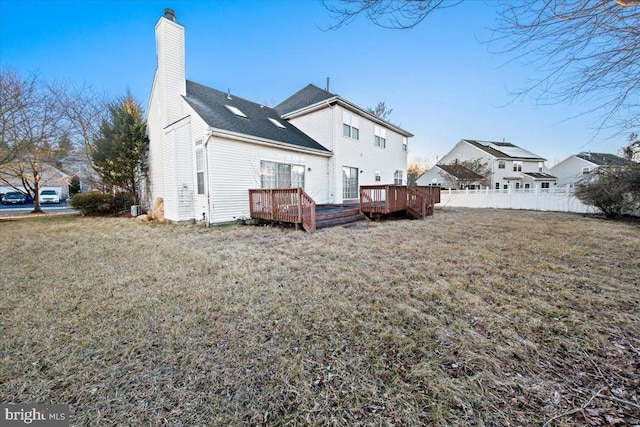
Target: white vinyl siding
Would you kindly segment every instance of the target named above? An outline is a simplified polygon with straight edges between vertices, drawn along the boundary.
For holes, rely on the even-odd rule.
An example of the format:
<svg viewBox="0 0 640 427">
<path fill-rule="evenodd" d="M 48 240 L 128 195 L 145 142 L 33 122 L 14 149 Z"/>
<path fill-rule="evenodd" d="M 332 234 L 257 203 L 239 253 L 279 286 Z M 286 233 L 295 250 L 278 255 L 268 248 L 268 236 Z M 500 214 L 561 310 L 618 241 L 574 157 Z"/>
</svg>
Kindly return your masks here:
<svg viewBox="0 0 640 427">
<path fill-rule="evenodd" d="M 219 223 L 233 221 L 238 218 L 249 217 L 249 205 L 248 190 L 258 188 L 262 186 L 261 167 L 264 161 L 276 164 L 295 165 L 299 174 L 304 170 L 304 178 L 293 176 L 291 180 L 291 185 L 298 184 L 304 186 L 305 191 L 318 203 L 328 203 L 326 196 L 327 170 L 328 163 L 327 157 L 287 150 L 217 137 L 212 137 L 208 143 L 209 181 L 211 192 L 211 223 Z"/>
</svg>

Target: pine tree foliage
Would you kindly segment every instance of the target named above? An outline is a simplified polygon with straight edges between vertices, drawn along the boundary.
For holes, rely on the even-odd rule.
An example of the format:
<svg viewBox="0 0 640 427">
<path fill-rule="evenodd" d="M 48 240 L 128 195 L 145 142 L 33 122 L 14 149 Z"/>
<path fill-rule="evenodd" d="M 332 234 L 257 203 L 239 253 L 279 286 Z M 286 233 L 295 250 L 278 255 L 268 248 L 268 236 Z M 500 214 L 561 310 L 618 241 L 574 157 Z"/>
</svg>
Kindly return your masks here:
<svg viewBox="0 0 640 427">
<path fill-rule="evenodd" d="M 94 167 L 104 182 L 131 194 L 134 204 L 139 204 L 140 196 L 140 185 L 147 171 L 146 156 L 148 141 L 146 134 L 146 123 L 143 122 L 141 105 L 129 93 L 123 98 L 109 106 L 109 118 L 103 121 L 100 127 L 98 138 L 94 141 L 92 156 Z"/>
</svg>

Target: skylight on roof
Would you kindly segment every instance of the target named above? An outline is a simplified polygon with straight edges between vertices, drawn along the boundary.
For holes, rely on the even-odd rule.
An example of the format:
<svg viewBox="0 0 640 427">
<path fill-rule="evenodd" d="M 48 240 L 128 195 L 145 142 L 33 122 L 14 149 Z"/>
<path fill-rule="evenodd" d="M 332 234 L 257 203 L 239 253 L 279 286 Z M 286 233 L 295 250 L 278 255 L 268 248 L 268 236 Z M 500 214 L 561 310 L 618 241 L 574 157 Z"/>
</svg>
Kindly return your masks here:
<svg viewBox="0 0 640 427">
<path fill-rule="evenodd" d="M 242 111 L 237 108 L 233 106 L 227 105 L 224 106 L 235 115 L 240 117 L 247 118 L 247 117 Z"/>
<path fill-rule="evenodd" d="M 270 122 L 271 122 L 276 126 L 282 129 L 286 129 L 286 128 L 283 124 L 276 120 L 272 118 L 268 118 Z"/>
</svg>

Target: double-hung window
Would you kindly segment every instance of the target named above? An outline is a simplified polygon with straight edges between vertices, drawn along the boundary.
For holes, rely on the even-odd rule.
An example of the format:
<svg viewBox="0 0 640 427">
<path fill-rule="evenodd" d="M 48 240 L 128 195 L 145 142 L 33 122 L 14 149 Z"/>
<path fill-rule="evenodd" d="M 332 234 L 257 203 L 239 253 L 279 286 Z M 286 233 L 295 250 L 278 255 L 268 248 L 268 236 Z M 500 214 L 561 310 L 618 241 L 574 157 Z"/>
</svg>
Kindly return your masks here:
<svg viewBox="0 0 640 427">
<path fill-rule="evenodd" d="M 395 170 L 394 175 L 394 185 L 402 185 L 403 183 L 403 171 L 401 170 Z"/>
<path fill-rule="evenodd" d="M 382 148 L 386 148 L 386 129 L 383 128 L 379 126 L 375 125 L 374 128 L 374 146 Z"/>
<path fill-rule="evenodd" d="M 513 164 L 513 171 L 520 172 L 522 171 L 522 167 L 523 163 L 522 161 L 514 161 Z"/>
<path fill-rule="evenodd" d="M 204 165 L 204 151 L 202 143 L 202 140 L 198 140 L 195 144 L 196 175 L 197 181 L 197 195 L 204 195 L 205 193 Z"/>
<path fill-rule="evenodd" d="M 499 160 L 498 163 L 498 168 L 501 169 L 505 169 L 505 161 L 503 160 Z"/>
<path fill-rule="evenodd" d="M 343 135 L 352 139 L 359 140 L 359 121 L 358 116 L 353 114 L 348 111 L 344 110 L 343 113 Z"/>
<path fill-rule="evenodd" d="M 261 168 L 260 172 L 261 182 L 261 188 L 266 189 L 300 188 L 304 188 L 304 166 L 302 165 L 279 163 L 267 161 L 261 161 Z"/>
</svg>

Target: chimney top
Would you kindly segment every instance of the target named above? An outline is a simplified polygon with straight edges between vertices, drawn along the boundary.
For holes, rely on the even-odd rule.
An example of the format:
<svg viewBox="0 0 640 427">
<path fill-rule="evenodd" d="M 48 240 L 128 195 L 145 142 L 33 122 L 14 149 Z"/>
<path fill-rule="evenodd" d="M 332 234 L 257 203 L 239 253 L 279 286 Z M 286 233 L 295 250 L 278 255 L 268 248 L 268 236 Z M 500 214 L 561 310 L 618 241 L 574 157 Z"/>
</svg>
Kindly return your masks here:
<svg viewBox="0 0 640 427">
<path fill-rule="evenodd" d="M 170 8 L 165 8 L 164 11 L 164 17 L 174 22 L 176 21 L 176 15 L 175 11 Z"/>
</svg>

